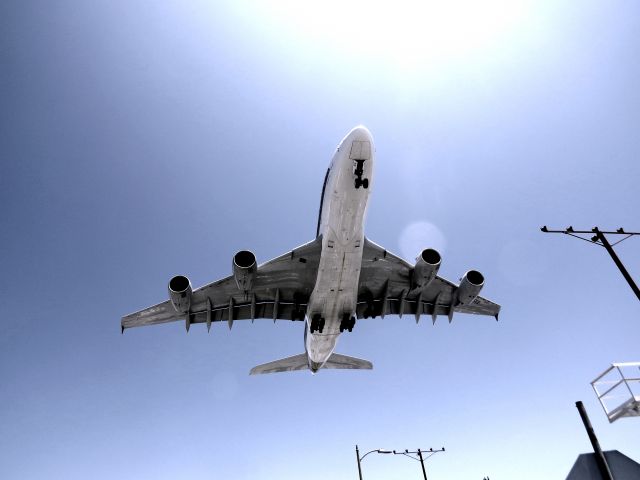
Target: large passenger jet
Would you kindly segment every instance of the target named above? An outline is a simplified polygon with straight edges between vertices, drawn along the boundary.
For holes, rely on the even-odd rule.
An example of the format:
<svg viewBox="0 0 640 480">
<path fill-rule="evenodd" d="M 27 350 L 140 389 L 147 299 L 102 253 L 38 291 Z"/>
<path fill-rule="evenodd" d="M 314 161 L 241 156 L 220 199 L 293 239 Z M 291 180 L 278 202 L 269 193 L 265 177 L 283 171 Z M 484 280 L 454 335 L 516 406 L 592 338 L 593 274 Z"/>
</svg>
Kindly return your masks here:
<svg viewBox="0 0 640 480">
<path fill-rule="evenodd" d="M 232 258 L 232 275 L 194 290 L 187 277 L 179 275 L 172 278 L 168 285 L 169 300 L 124 317 L 121 321 L 122 332 L 128 328 L 184 320 L 187 331 L 193 323 L 205 323 L 209 331 L 212 323 L 226 321 L 231 329 L 235 320 L 284 319 L 304 322 L 304 353 L 257 366 L 249 374 L 259 374 L 309 369 L 314 373 L 321 369 L 372 369 L 369 361 L 334 353 L 338 337 L 345 331 L 352 332 L 357 320 L 394 315 L 413 315 L 417 324 L 423 314 L 430 316 L 434 324 L 438 315 L 445 315 L 450 323 L 455 312 L 495 316 L 497 321 L 500 306 L 478 295 L 484 284 L 483 274 L 475 270 L 469 270 L 457 285 L 437 275 L 441 262 L 441 255 L 430 247 L 420 252 L 413 265 L 369 240 L 363 233 L 368 200 L 373 184 L 375 152 L 372 136 L 364 126 L 358 126 L 349 132 L 338 146 L 325 176 L 315 239 L 259 266 L 252 251 L 240 251 Z"/>
</svg>

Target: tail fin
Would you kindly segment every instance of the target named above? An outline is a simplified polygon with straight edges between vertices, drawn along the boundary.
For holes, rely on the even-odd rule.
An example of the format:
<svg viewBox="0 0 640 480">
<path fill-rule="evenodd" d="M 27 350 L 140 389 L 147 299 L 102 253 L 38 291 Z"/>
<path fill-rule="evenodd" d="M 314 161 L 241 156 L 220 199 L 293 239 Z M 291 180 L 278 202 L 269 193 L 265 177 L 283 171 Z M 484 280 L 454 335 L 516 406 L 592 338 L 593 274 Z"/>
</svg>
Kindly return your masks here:
<svg viewBox="0 0 640 480">
<path fill-rule="evenodd" d="M 250 370 L 250 375 L 254 375 L 272 373 L 291 371 L 304 370 L 309 368 L 307 353 L 285 358 L 257 366 Z M 366 360 L 339 354 L 333 353 L 321 368 L 326 369 L 373 369 L 372 363 Z"/>
</svg>

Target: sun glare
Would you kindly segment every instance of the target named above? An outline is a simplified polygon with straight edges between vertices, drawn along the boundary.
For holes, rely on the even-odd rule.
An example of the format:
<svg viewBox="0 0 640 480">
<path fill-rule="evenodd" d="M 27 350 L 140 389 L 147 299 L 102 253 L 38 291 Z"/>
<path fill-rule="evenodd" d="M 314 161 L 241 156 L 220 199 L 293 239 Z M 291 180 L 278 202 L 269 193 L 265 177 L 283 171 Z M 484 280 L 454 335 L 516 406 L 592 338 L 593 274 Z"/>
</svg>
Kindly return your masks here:
<svg viewBox="0 0 640 480">
<path fill-rule="evenodd" d="M 515 0 L 487 0 L 483 2 L 463 0 L 434 1 L 396 0 L 392 2 L 385 2 L 354 0 L 348 1 L 327 0 L 322 2 L 308 2 L 297 0 L 274 0 L 254 4 L 252 16 L 276 35 L 286 35 L 295 47 L 329 50 L 332 55 L 343 58 L 358 55 L 362 58 L 382 60 L 391 66 L 414 70 L 426 67 L 441 60 L 451 60 L 510 41 L 525 20 L 530 9 L 528 2 Z"/>
</svg>

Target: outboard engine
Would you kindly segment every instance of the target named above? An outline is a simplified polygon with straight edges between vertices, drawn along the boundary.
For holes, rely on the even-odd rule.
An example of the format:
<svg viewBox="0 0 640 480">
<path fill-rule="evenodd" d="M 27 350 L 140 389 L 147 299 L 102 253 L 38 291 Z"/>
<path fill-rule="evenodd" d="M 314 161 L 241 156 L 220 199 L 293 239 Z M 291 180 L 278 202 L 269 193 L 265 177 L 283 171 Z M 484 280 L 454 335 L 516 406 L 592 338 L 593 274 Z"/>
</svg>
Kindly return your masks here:
<svg viewBox="0 0 640 480">
<path fill-rule="evenodd" d="M 187 313 L 190 308 L 192 289 L 189 279 L 181 275 L 173 277 L 170 281 L 168 287 L 169 295 L 171 303 L 176 311 L 181 314 Z"/>
<path fill-rule="evenodd" d="M 412 273 L 412 284 L 414 288 L 419 287 L 424 287 L 430 283 L 436 276 L 441 264 L 441 255 L 434 249 L 429 248 L 423 250 L 420 255 L 416 259 L 416 263 Z"/>
<path fill-rule="evenodd" d="M 233 275 L 239 289 L 246 292 L 252 289 L 253 284 L 257 270 L 256 257 L 251 251 L 243 250 L 235 254 L 233 258 Z"/>
<path fill-rule="evenodd" d="M 470 270 L 463 277 L 457 291 L 457 299 L 460 304 L 467 305 L 471 303 L 479 294 L 484 284 L 484 278 L 482 274 L 475 270 Z"/>
</svg>

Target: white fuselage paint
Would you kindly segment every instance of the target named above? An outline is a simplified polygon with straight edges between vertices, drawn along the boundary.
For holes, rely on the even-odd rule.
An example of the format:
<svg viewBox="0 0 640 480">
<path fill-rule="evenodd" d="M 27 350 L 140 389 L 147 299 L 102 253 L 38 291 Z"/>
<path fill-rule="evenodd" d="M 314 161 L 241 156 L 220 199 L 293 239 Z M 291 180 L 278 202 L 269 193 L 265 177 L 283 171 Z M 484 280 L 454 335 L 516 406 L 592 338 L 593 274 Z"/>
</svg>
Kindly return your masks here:
<svg viewBox="0 0 640 480">
<path fill-rule="evenodd" d="M 364 237 L 364 221 L 373 177 L 374 147 L 371 134 L 365 127 L 356 127 L 341 141 L 331 162 L 330 169 L 326 183 L 320 216 L 320 227 L 319 232 L 322 236 L 322 249 L 316 283 L 310 298 L 306 314 L 305 345 L 310 368 L 314 373 L 329 359 L 336 345 L 340 330 L 340 325 L 344 315 L 355 316 Z M 354 158 L 366 160 L 362 163 L 362 179 L 367 179 L 368 187 L 355 188 L 357 163 Z M 310 333 L 311 318 L 318 314 L 324 319 L 323 332 Z"/>
</svg>

